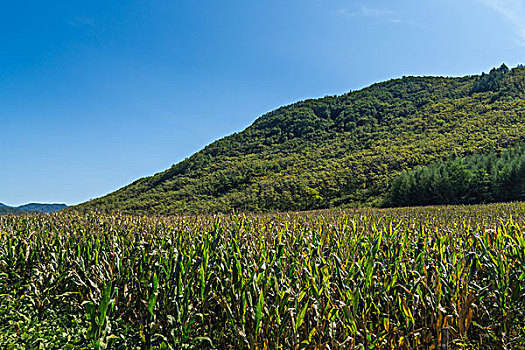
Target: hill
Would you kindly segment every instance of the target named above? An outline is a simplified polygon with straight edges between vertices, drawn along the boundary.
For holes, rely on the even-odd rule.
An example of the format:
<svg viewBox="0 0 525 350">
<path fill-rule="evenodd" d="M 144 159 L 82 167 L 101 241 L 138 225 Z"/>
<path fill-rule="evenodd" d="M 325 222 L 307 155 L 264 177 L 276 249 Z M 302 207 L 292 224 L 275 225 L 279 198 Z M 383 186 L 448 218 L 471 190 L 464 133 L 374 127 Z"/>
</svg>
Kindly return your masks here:
<svg viewBox="0 0 525 350">
<path fill-rule="evenodd" d="M 521 65 L 511 70 L 503 65 L 487 74 L 455 78 L 435 77 L 405 77 L 376 84 L 364 89 L 342 95 L 302 101 L 276 110 L 260 117 L 245 130 L 214 142 L 189 158 L 160 173 L 139 180 L 111 194 L 77 206 L 76 210 L 87 211 L 164 214 L 241 211 L 275 211 L 300 210 L 382 203 L 393 179 L 402 171 L 439 161 L 464 156 L 493 152 L 498 153 L 525 140 L 525 69 Z"/>
</svg>

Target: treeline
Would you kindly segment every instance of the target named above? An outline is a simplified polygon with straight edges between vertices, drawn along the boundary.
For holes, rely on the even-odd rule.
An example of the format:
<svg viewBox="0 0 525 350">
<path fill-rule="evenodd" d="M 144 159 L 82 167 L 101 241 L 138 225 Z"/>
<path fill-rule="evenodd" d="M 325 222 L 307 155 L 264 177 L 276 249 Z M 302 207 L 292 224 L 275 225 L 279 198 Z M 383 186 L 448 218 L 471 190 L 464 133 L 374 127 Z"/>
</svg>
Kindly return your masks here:
<svg viewBox="0 0 525 350">
<path fill-rule="evenodd" d="M 494 68 L 487 74 L 483 73 L 474 83 L 471 91 L 479 93 L 480 92 L 494 91 L 498 91 L 501 87 L 501 85 L 504 79 L 506 74 L 509 72 L 509 68 L 503 63 L 499 68 Z"/>
<path fill-rule="evenodd" d="M 499 155 L 492 153 L 484 155 L 475 155 L 436 163 L 411 171 L 404 171 L 393 181 L 386 204 L 388 206 L 400 206 L 450 204 L 471 204 L 523 200 L 525 199 L 525 144 L 521 145 L 512 150 L 507 151 Z"/>
</svg>

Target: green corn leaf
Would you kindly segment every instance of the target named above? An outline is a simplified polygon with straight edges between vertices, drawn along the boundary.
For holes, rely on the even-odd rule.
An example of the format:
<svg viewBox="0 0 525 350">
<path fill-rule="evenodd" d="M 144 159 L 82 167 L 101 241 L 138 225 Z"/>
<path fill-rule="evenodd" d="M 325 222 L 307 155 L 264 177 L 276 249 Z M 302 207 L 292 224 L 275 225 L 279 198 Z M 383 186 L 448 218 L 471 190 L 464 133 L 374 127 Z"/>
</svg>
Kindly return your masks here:
<svg viewBox="0 0 525 350">
<path fill-rule="evenodd" d="M 263 307 L 264 301 L 263 293 L 261 290 L 261 294 L 260 292 L 258 300 L 256 307 L 256 315 L 255 320 L 256 328 L 255 333 L 258 334 L 260 330 L 260 326 L 261 324 Z"/>
<path fill-rule="evenodd" d="M 307 301 L 304 306 L 298 314 L 296 318 L 295 327 L 295 331 L 297 331 L 304 321 L 304 318 L 306 314 L 307 309 L 309 305 L 309 302 Z"/>
</svg>

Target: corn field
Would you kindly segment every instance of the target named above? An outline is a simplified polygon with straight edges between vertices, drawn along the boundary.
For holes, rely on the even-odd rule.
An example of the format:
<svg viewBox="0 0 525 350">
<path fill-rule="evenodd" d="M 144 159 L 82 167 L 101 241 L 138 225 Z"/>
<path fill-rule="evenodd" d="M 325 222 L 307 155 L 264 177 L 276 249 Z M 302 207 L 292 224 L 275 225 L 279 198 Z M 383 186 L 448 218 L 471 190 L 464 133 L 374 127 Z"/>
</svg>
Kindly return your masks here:
<svg viewBox="0 0 525 350">
<path fill-rule="evenodd" d="M 509 203 L 496 205 L 407 208 L 382 210 L 368 209 L 281 214 L 178 217 L 165 218 L 66 213 L 0 217 L 0 349 L 361 349 L 525 349 L 525 203 Z"/>
</svg>

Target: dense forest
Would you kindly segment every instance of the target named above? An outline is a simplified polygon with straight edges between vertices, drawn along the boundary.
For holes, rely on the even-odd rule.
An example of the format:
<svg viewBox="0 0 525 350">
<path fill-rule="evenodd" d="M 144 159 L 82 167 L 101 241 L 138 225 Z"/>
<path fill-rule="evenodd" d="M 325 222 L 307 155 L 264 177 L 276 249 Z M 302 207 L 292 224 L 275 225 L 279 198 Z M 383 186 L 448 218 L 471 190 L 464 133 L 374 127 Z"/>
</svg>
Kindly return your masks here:
<svg viewBox="0 0 525 350">
<path fill-rule="evenodd" d="M 498 156 L 494 153 L 465 157 L 436 163 L 407 172 L 403 172 L 393 181 L 386 204 L 393 206 L 405 206 L 443 204 L 471 204 L 525 200 L 525 145 L 521 145 L 513 150 L 507 151 Z"/>
<path fill-rule="evenodd" d="M 140 179 L 118 191 L 73 208 L 82 211 L 170 214 L 228 212 L 232 210 L 257 212 L 270 211 L 303 210 L 345 206 L 378 205 L 384 203 L 393 180 L 403 171 L 445 160 L 477 154 L 498 153 L 525 141 L 525 68 L 520 66 L 510 69 L 503 65 L 486 74 L 456 78 L 434 77 L 405 77 L 376 84 L 364 89 L 339 96 L 332 96 L 298 102 L 263 115 L 243 131 L 216 141 L 189 158 L 156 175 Z"/>
</svg>

